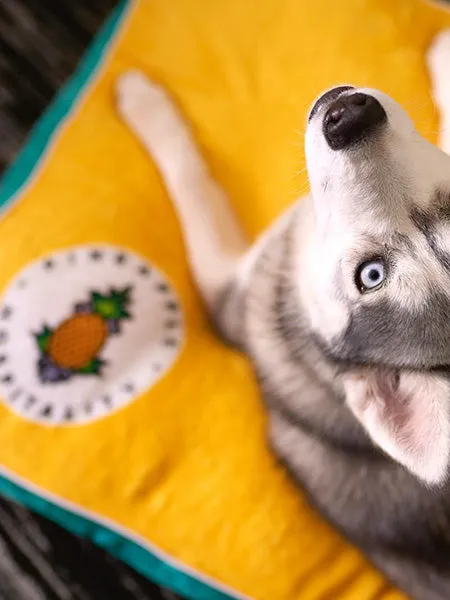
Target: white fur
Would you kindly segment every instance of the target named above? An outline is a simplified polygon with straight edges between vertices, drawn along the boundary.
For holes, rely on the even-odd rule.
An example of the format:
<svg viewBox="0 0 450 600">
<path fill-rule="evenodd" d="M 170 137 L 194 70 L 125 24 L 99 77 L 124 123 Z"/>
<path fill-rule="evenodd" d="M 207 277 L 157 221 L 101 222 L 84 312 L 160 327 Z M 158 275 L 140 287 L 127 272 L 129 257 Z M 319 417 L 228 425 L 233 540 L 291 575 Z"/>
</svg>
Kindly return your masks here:
<svg viewBox="0 0 450 600">
<path fill-rule="evenodd" d="M 263 233 L 250 248 L 223 191 L 210 175 L 187 126 L 166 91 L 137 71 L 130 71 L 121 76 L 117 85 L 118 99 L 117 106 L 122 117 L 155 161 L 174 202 L 181 224 L 193 272 L 200 291 L 208 305 L 212 306 L 227 280 L 236 279 L 239 287 L 244 290 L 254 266 L 270 239 L 283 229 L 291 218 L 295 206 L 283 214 L 267 232 Z"/>
<path fill-rule="evenodd" d="M 167 93 L 159 86 L 145 77 L 141 72 L 125 73 L 118 81 L 118 109 L 122 117 L 142 143 L 155 161 L 174 202 L 183 230 L 192 269 L 202 295 L 208 304 L 213 304 L 226 281 L 233 277 L 239 261 L 248 247 L 245 237 L 233 213 L 230 209 L 225 194 L 210 175 L 204 162 L 200 156 L 187 126 Z"/>
<path fill-rule="evenodd" d="M 440 146 L 445 152 L 450 153 L 450 30 L 445 30 L 436 36 L 428 52 L 428 65 L 431 77 L 432 90 L 434 99 L 437 107 L 440 112 Z"/>
</svg>

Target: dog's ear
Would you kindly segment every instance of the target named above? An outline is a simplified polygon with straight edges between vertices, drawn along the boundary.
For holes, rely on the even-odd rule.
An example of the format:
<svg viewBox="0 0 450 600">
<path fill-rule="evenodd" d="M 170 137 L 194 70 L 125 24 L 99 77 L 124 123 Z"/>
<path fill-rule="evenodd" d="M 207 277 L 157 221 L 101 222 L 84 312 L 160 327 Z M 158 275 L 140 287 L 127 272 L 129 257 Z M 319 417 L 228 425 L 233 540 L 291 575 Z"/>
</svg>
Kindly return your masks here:
<svg viewBox="0 0 450 600">
<path fill-rule="evenodd" d="M 367 370 L 345 375 L 343 379 L 347 404 L 366 430 L 374 442 L 385 452 L 419 478 L 428 484 L 440 484 L 446 479 L 449 462 L 450 448 L 449 404 L 450 400 L 450 385 L 446 379 L 437 375 L 406 372 L 397 373 L 381 370 Z"/>
</svg>

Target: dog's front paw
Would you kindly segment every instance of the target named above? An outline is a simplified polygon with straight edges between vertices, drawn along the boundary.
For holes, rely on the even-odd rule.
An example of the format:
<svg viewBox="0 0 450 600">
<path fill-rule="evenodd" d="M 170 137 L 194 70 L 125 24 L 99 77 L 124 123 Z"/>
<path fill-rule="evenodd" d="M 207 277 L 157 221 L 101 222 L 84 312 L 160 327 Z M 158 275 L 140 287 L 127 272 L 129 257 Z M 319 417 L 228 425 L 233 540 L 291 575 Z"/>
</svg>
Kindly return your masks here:
<svg viewBox="0 0 450 600">
<path fill-rule="evenodd" d="M 120 76 L 116 83 L 117 101 L 117 107 L 120 114 L 125 121 L 132 126 L 136 127 L 143 119 L 151 115 L 156 119 L 161 111 L 167 110 L 167 106 L 170 102 L 164 89 L 146 77 L 142 72 L 136 70 L 126 72 Z"/>
<path fill-rule="evenodd" d="M 433 40 L 428 50 L 427 57 L 427 61 L 430 73 L 434 98 L 437 104 L 442 107 L 450 108 L 450 29 L 439 32 Z"/>
</svg>

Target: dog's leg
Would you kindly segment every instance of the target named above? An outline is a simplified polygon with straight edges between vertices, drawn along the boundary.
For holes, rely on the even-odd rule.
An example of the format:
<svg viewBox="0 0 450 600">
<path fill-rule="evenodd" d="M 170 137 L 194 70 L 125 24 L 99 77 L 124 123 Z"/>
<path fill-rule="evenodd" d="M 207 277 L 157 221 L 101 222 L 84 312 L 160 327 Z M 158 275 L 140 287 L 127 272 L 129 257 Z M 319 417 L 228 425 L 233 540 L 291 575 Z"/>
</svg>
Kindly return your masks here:
<svg viewBox="0 0 450 600">
<path fill-rule="evenodd" d="M 440 115 L 440 146 L 445 152 L 450 154 L 450 30 L 444 30 L 437 35 L 432 44 L 428 52 L 428 64 L 430 72 L 433 96 Z"/>
<path fill-rule="evenodd" d="M 296 204 L 282 215 L 274 225 L 257 240 L 250 248 L 223 191 L 210 175 L 187 126 L 166 92 L 139 72 L 128 72 L 120 78 L 118 84 L 118 108 L 122 117 L 153 158 L 173 199 L 182 229 L 194 278 L 213 318 L 221 334 L 227 341 L 240 346 L 244 343 L 244 301 L 252 269 L 269 241 L 287 227 L 296 209 Z"/>
<path fill-rule="evenodd" d="M 268 241 L 289 220 L 290 210 L 247 251 L 248 244 L 222 190 L 209 174 L 188 128 L 166 92 L 139 72 L 128 72 L 120 78 L 118 84 L 118 109 L 122 117 L 153 158 L 173 199 L 183 232 L 191 267 L 198 287 L 221 334 L 231 343 L 238 345 L 243 344 L 243 308 L 247 281 L 253 267 Z"/>
<path fill-rule="evenodd" d="M 232 279 L 236 269 L 236 264 L 247 248 L 246 240 L 233 213 L 229 208 L 225 194 L 209 174 L 188 128 L 168 95 L 161 87 L 149 80 L 140 72 L 134 71 L 123 74 L 118 83 L 118 108 L 122 117 L 153 158 L 172 198 L 180 221 L 194 277 L 201 293 L 210 308 L 214 305 L 227 282 Z"/>
</svg>

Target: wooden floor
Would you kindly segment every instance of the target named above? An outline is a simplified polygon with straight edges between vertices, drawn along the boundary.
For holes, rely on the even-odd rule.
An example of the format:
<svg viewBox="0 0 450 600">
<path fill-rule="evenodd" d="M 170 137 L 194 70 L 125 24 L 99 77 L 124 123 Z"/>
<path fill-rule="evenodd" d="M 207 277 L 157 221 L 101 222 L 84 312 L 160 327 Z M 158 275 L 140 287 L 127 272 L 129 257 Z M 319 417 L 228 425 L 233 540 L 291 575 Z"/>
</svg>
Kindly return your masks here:
<svg viewBox="0 0 450 600">
<path fill-rule="evenodd" d="M 0 174 L 15 156 L 33 124 L 72 71 L 91 38 L 117 0 L 0 0 Z M 79 539 L 47 521 L 32 515 L 21 507 L 0 499 L 0 600 L 174 600 L 174 595 L 158 588 L 90 543 Z"/>
</svg>

